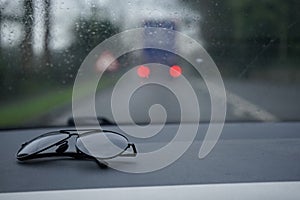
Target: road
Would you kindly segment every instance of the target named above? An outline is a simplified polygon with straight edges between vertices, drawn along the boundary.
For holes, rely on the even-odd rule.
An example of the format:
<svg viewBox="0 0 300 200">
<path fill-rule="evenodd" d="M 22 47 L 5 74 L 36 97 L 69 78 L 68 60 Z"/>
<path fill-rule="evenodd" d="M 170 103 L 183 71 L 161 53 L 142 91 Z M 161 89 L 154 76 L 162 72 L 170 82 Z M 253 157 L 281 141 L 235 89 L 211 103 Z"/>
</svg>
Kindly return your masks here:
<svg viewBox="0 0 300 200">
<path fill-rule="evenodd" d="M 297 103 L 300 101 L 299 85 L 278 85 L 264 81 L 250 81 L 229 79 L 225 79 L 224 82 L 226 90 L 227 102 L 227 106 L 226 121 L 275 121 L 300 119 L 300 108 Z M 180 106 L 177 98 L 170 90 L 156 84 L 147 84 L 135 91 L 131 97 L 129 105 L 121 100 L 118 102 L 122 104 L 121 109 L 126 109 L 129 107 L 131 117 L 136 123 L 150 122 L 149 111 L 150 107 L 155 104 L 160 104 L 165 108 L 168 122 L 176 122 L 180 121 L 181 112 L 185 112 L 190 113 L 195 112 L 195 105 L 192 105 L 188 95 L 181 103 L 185 104 L 187 109 L 183 111 L 180 110 Z M 211 115 L 211 105 L 209 93 L 203 80 L 193 77 L 188 78 L 197 96 L 200 109 L 200 121 L 209 122 Z M 95 105 L 97 115 L 104 117 L 115 122 L 111 108 L 111 100 L 112 92 L 114 87 L 111 86 L 97 92 L 96 96 Z M 50 122 L 54 124 L 65 122 L 72 116 L 72 110 L 68 109 L 63 112 Z M 81 103 L 77 108 L 81 117 L 90 117 L 90 114 L 86 112 L 87 104 L 84 97 Z M 126 84 L 121 85 L 120 91 L 125 91 L 138 81 L 144 81 L 136 76 L 127 81 Z M 182 86 L 180 81 L 168 77 L 167 80 L 172 86 L 181 89 Z M 153 122 L 158 123 L 163 120 L 161 112 L 153 112 Z M 124 123 L 128 122 L 128 116 L 122 114 L 125 113 L 120 109 L 118 123 Z M 194 118 L 186 118 L 185 122 L 193 122 Z"/>
</svg>

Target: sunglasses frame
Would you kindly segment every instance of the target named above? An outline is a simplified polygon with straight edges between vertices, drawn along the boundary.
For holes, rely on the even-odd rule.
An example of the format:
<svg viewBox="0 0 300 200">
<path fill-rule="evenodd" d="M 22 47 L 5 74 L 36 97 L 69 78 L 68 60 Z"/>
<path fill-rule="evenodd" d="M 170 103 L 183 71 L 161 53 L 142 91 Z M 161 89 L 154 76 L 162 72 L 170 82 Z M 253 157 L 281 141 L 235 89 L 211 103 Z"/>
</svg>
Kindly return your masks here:
<svg viewBox="0 0 300 200">
<path fill-rule="evenodd" d="M 106 160 L 121 156 L 124 157 L 135 157 L 137 154 L 137 150 L 134 144 L 129 142 L 129 140 L 123 135 L 119 133 L 112 131 L 108 130 L 92 129 L 83 129 L 79 130 L 71 129 L 70 130 L 66 129 L 67 130 L 62 130 L 45 133 L 39 136 L 34 138 L 27 142 L 23 143 L 17 153 L 16 157 L 19 161 L 23 161 L 40 158 L 51 157 L 71 157 L 75 159 L 88 159 L 96 161 L 102 168 L 104 164 L 107 167 L 107 163 L 103 160 Z M 77 144 L 77 140 L 82 136 L 92 134 L 99 133 L 99 132 L 116 134 L 123 137 L 127 141 L 128 145 L 124 150 L 117 154 L 113 156 L 104 158 L 95 157 L 87 154 L 83 152 L 78 148 Z M 38 139 L 55 133 L 58 134 L 67 134 L 65 138 L 57 142 L 31 154 L 23 156 L 19 154 L 25 146 Z M 75 144 L 76 152 L 65 152 L 69 147 L 68 140 L 73 136 L 77 136 Z M 47 150 L 58 145 L 56 152 L 46 153 L 40 153 Z M 132 147 L 132 153 L 123 153 Z M 79 134 L 82 130 L 84 133 Z M 75 131 L 77 133 L 71 133 Z"/>
</svg>

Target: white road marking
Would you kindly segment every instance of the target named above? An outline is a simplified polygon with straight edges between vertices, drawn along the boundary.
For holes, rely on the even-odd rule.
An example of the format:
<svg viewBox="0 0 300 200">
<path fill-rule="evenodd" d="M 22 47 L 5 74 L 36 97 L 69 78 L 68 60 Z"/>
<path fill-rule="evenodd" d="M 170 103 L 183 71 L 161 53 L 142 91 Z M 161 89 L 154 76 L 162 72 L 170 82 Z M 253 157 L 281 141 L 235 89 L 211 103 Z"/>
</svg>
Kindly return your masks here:
<svg viewBox="0 0 300 200">
<path fill-rule="evenodd" d="M 252 117 L 257 120 L 266 121 L 279 121 L 279 118 L 269 112 L 265 110 L 259 106 L 254 104 L 238 95 L 230 91 L 226 88 L 226 94 L 227 102 L 231 105 L 232 105 L 233 110 L 233 114 L 237 116 L 242 118 L 248 115 Z M 199 89 L 207 91 L 207 89 L 204 82 L 202 84 L 198 84 Z"/>
<path fill-rule="evenodd" d="M 265 110 L 259 106 L 254 104 L 243 98 L 227 90 L 226 91 L 227 96 L 227 100 L 232 106 L 233 104 L 234 113 L 238 116 L 245 116 L 245 114 L 248 114 L 254 118 L 259 120 L 266 121 L 279 121 L 279 119 L 274 115 Z"/>
</svg>

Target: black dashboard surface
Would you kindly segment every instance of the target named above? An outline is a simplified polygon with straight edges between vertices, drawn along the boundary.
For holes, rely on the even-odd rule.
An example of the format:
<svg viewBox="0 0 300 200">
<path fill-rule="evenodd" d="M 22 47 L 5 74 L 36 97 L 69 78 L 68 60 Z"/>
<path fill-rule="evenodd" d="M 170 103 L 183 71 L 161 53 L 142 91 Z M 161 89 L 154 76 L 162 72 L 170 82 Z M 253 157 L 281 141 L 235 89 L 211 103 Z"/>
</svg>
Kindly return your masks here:
<svg viewBox="0 0 300 200">
<path fill-rule="evenodd" d="M 69 159 L 55 159 L 39 160 L 27 163 L 18 163 L 15 157 L 17 151 L 22 143 L 48 131 L 58 130 L 58 128 L 11 130 L 0 130 L 0 192 L 12 192 L 31 191 L 54 190 L 100 188 L 141 186 L 199 184 L 222 183 L 257 182 L 280 181 L 300 181 L 300 123 L 230 123 L 225 125 L 220 139 L 211 153 L 203 160 L 198 159 L 198 152 L 206 130 L 208 126 L 207 124 L 200 124 L 198 133 L 194 142 L 181 158 L 169 166 L 160 170 L 153 172 L 141 174 L 133 174 L 121 172 L 110 168 L 101 170 L 95 162 Z M 129 139 L 137 144 L 138 149 L 142 149 L 144 144 L 150 144 L 156 140 L 161 142 L 170 139 L 170 134 L 177 130 L 177 125 L 166 125 L 158 136 L 149 141 L 131 138 Z M 117 130 L 117 128 L 107 126 L 106 129 Z"/>
</svg>

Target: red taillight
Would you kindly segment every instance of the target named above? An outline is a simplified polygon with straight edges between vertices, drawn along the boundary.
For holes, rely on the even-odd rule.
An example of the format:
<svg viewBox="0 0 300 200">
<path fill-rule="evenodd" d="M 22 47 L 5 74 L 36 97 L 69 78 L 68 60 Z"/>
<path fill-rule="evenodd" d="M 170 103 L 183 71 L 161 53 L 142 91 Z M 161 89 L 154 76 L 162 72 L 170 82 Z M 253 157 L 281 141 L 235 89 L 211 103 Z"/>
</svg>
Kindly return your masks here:
<svg viewBox="0 0 300 200">
<path fill-rule="evenodd" d="M 175 78 L 179 77 L 182 73 L 182 71 L 181 67 L 177 65 L 172 65 L 174 66 L 170 67 L 169 72 L 170 75 Z"/>
<path fill-rule="evenodd" d="M 138 67 L 137 72 L 138 76 L 142 78 L 148 78 L 150 74 L 150 70 L 149 67 L 142 65 Z"/>
</svg>

